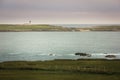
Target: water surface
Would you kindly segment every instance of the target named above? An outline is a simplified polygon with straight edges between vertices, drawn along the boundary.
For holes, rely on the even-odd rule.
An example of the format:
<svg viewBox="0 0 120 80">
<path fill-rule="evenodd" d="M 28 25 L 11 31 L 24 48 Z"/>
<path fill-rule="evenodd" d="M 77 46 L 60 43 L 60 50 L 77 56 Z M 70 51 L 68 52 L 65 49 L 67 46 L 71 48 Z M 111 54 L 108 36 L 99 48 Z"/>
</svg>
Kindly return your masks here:
<svg viewBox="0 0 120 80">
<path fill-rule="evenodd" d="M 73 55 L 75 54 L 73 53 L 79 52 L 83 52 L 93 54 L 92 58 L 102 58 L 104 57 L 97 54 L 106 53 L 110 53 L 119 54 L 120 52 L 120 32 L 0 32 L 0 61 L 4 61 L 19 60 L 42 60 L 61 59 L 69 59 L 84 58 L 82 57 Z M 119 58 L 120 58 L 120 56 L 116 57 Z M 51 56 L 49 55 L 52 54 Z"/>
</svg>

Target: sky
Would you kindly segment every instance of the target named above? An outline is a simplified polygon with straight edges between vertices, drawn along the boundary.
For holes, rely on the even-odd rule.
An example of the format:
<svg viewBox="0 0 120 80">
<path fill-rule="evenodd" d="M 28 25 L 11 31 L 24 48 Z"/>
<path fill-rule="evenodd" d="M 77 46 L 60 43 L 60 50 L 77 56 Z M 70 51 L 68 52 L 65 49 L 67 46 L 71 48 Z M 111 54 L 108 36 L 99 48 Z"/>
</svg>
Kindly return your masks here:
<svg viewBox="0 0 120 80">
<path fill-rule="evenodd" d="M 33 24 L 120 24 L 120 0 L 0 0 L 0 24 L 21 24 L 28 23 L 29 20 L 31 20 Z"/>
</svg>

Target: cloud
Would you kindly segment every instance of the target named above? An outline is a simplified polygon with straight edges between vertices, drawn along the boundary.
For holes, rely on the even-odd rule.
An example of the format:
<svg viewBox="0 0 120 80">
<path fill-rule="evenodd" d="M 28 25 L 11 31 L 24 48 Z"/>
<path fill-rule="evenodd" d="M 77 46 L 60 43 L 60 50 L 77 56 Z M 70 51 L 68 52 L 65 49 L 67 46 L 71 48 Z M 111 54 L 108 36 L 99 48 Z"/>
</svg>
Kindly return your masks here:
<svg viewBox="0 0 120 80">
<path fill-rule="evenodd" d="M 45 20 L 57 20 L 61 22 L 62 20 L 67 22 L 71 20 L 71 21 L 76 22 L 83 21 L 81 20 L 88 22 L 94 20 L 92 21 L 98 20 L 100 22 L 101 20 L 101 22 L 106 20 L 108 22 L 112 20 L 114 22 L 118 23 L 120 20 L 120 1 L 118 0 L 73 0 L 75 1 L 71 0 L 0 0 L 0 20 L 1 22 L 6 20 L 6 21 L 10 20 L 10 19 L 14 21 L 15 20 L 20 20 L 31 19 L 39 21 L 43 20 L 44 21 L 49 22 Z"/>
<path fill-rule="evenodd" d="M 70 1 L 66 0 L 68 1 L 60 0 L 5 0 L 1 3 L 3 3 L 3 7 L 4 9 L 19 10 L 23 9 L 28 10 L 39 10 L 54 11 L 100 11 L 98 12 L 103 11 L 120 11 L 120 4 L 119 0 L 83 0 L 85 1 L 81 0 L 73 0 L 75 1 L 69 0 Z"/>
</svg>

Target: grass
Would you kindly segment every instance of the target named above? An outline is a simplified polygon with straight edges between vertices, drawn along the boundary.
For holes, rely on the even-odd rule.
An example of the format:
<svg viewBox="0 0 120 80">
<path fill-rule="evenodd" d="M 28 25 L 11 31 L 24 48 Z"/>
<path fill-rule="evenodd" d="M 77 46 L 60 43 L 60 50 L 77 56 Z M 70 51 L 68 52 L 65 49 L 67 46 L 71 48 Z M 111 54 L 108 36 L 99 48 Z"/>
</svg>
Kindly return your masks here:
<svg viewBox="0 0 120 80">
<path fill-rule="evenodd" d="M 56 26 L 44 24 L 43 25 L 41 24 L 42 25 L 38 24 L 40 25 L 34 24 L 28 25 L 22 24 L 24 25 L 20 24 L 22 25 L 18 24 L 20 25 L 16 24 L 17 25 L 13 24 L 15 25 L 11 24 L 0 24 L 0 32 L 20 32 L 35 31 L 80 31 L 80 29 L 84 30 L 97 31 L 120 31 L 120 25 L 116 26 L 118 25 L 104 26 L 100 26 L 92 27 L 92 26 L 88 28 L 89 27 L 83 28 L 78 28 L 80 27 L 76 28 L 73 27 L 69 28 L 71 27 L 67 28 L 69 27 Z"/>
<path fill-rule="evenodd" d="M 112 80 L 120 80 L 120 68 L 119 70 L 120 65 L 120 61 L 118 60 L 110 60 L 112 61 L 104 60 L 54 60 L 52 61 L 20 61 L 6 62 L 0 63 L 0 80 Z"/>
<path fill-rule="evenodd" d="M 69 31 L 72 29 L 68 28 L 64 28 L 60 26 L 56 26 L 48 25 L 44 24 L 46 25 L 14 25 L 10 24 L 12 25 L 3 24 L 3 26 L 1 23 L 0 28 L 1 33 L 3 30 L 3 32 L 7 31 L 5 32 L 9 31 L 13 31 L 17 32 L 21 31 L 19 32 L 26 31 Z"/>
<path fill-rule="evenodd" d="M 112 75 L 98 74 L 83 73 L 77 73 L 71 72 L 73 73 L 69 72 L 70 73 L 66 72 L 51 71 L 28 71 L 30 70 L 26 71 L 14 70 L 10 71 L 4 70 L 6 71 L 0 71 L 0 80 L 112 80 L 110 79 L 115 80 L 119 80 L 120 78 L 118 74 L 116 75 Z"/>
</svg>

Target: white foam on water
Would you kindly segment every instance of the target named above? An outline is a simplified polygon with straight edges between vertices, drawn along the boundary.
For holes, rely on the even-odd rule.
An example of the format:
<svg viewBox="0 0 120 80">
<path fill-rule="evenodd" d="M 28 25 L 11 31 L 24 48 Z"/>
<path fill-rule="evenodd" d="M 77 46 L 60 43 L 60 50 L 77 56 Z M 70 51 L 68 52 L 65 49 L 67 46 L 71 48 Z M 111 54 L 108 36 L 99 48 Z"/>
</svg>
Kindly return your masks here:
<svg viewBox="0 0 120 80">
<path fill-rule="evenodd" d="M 23 54 L 18 52 L 14 52 L 12 53 L 7 53 L 11 55 L 18 54 Z"/>
</svg>

